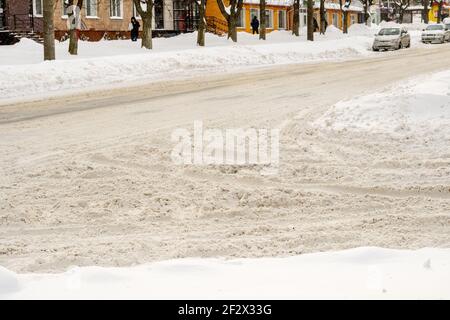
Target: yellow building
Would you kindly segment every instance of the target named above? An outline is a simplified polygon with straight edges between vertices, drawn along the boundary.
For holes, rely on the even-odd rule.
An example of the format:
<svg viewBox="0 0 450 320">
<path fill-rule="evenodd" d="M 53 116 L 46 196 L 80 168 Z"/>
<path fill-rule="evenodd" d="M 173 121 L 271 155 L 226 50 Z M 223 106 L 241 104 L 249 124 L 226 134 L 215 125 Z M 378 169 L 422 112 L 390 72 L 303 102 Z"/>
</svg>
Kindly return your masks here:
<svg viewBox="0 0 450 320">
<path fill-rule="evenodd" d="M 266 0 L 266 31 L 269 32 L 276 30 L 284 30 L 288 29 L 288 12 L 291 8 L 292 0 Z M 259 5 L 259 0 L 244 0 L 243 6 L 238 24 L 238 31 L 252 32 L 251 23 L 253 16 L 256 16 L 260 20 Z M 223 16 L 216 1 L 208 1 L 206 9 L 206 17 L 209 26 L 213 24 L 216 29 L 224 33 L 227 31 L 227 27 L 226 20 Z M 224 0 L 225 6 L 229 5 L 229 0 Z"/>
<path fill-rule="evenodd" d="M 429 11 L 429 21 L 432 22 L 437 22 L 438 18 L 439 7 L 439 3 L 435 1 L 434 1 Z M 444 3 L 442 6 L 442 15 L 444 16 L 448 16 L 450 7 L 448 3 L 448 1 L 444 1 Z"/>
<path fill-rule="evenodd" d="M 294 10 L 293 9 L 293 0 L 266 0 L 266 29 L 268 33 L 275 30 L 292 30 Z M 228 28 L 226 21 L 219 8 L 217 1 L 207 1 L 206 14 L 208 25 L 214 33 L 226 33 Z M 238 25 L 238 31 L 252 32 L 251 22 L 254 15 L 260 20 L 259 7 L 259 0 L 244 0 L 243 7 Z M 337 0 L 327 0 L 325 4 L 327 23 L 341 29 L 343 28 L 343 13 Z M 347 10 L 348 26 L 360 22 L 362 13 L 362 8 L 352 5 Z M 299 11 L 300 28 L 306 27 L 307 16 L 306 11 L 306 7 L 301 0 L 301 6 Z M 316 1 L 314 7 L 314 16 L 317 22 L 319 22 L 319 2 Z M 225 6 L 229 5 L 229 0 L 224 0 Z"/>
</svg>

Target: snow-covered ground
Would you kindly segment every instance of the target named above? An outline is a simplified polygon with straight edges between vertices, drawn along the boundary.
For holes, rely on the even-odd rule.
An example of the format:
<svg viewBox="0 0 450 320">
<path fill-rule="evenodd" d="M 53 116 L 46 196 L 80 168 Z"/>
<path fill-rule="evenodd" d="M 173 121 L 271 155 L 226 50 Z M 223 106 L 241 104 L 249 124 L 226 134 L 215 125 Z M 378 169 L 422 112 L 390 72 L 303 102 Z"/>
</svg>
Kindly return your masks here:
<svg viewBox="0 0 450 320">
<path fill-rule="evenodd" d="M 109 87 L 135 84 L 162 79 L 182 78 L 204 73 L 220 73 L 259 67 L 286 64 L 348 59 L 367 56 L 376 57 L 383 53 L 374 53 L 370 51 L 374 33 L 378 30 L 378 26 L 368 27 L 361 25 L 352 25 L 349 30 L 349 34 L 345 35 L 333 26 L 329 27 L 325 37 L 316 33 L 315 42 L 307 42 L 304 35 L 306 31 L 302 29 L 302 36 L 297 38 L 289 32 L 275 32 L 268 34 L 267 41 L 261 41 L 255 36 L 245 33 L 239 33 L 239 42 L 235 44 L 223 37 L 207 34 L 206 48 L 196 47 L 196 34 L 185 34 L 171 38 L 154 38 L 154 50 L 148 52 L 140 48 L 140 43 L 125 40 L 92 42 L 80 42 L 78 56 L 74 57 L 67 53 L 68 42 L 56 43 L 57 61 L 49 62 L 42 62 L 42 46 L 26 38 L 16 45 L 0 47 L 0 99 L 18 99 L 59 94 L 67 90 L 86 90 L 105 86 Z M 412 31 L 413 47 L 420 46 L 418 39 L 419 31 Z M 412 25 L 411 30 L 419 30 L 421 26 Z"/>
<path fill-rule="evenodd" d="M 320 109 L 312 108 L 308 114 L 304 112 L 287 125 L 283 133 L 282 146 L 290 150 L 308 148 L 308 159 L 329 159 L 345 180 L 338 187 L 316 186 L 309 190 L 300 210 L 297 201 L 293 205 L 293 221 L 286 212 L 274 219 L 288 220 L 288 225 L 281 225 L 281 238 L 275 237 L 270 228 L 276 228 L 273 215 L 277 208 L 264 202 L 264 209 L 270 211 L 270 225 L 256 225 L 256 221 L 265 221 L 260 211 L 257 220 L 236 221 L 243 229 L 240 234 L 249 234 L 253 242 L 249 246 L 261 246 L 262 237 L 282 246 L 288 246 L 288 229 L 301 228 L 306 225 L 316 225 L 318 234 L 309 241 L 326 243 L 326 235 L 331 233 L 333 242 L 352 231 L 344 229 L 352 218 L 356 223 L 351 229 L 362 228 L 355 238 L 370 237 L 372 227 L 381 243 L 391 246 L 412 246 L 405 239 L 421 240 L 427 238 L 426 243 L 444 246 L 448 241 L 449 194 L 450 116 L 450 70 L 425 77 L 419 77 L 386 88 L 378 92 L 358 97 L 338 103 L 319 116 Z M 61 274 L 16 274 L 5 269 L 0 269 L 0 298 L 10 299 L 21 298 L 149 298 L 208 299 L 217 298 L 268 299 L 297 298 L 450 299 L 450 249 L 427 248 L 418 250 L 396 250 L 363 247 L 345 251 L 305 254 L 284 258 L 238 259 L 230 260 L 192 258 L 166 261 L 125 268 L 74 267 Z M 281 201 L 285 207 L 297 195 L 290 191 L 286 199 L 276 192 L 298 182 L 298 178 L 285 175 L 290 170 L 282 169 L 280 186 L 276 180 L 270 181 L 271 187 L 247 194 L 250 204 L 261 191 L 272 201 Z M 209 225 L 202 225 L 201 230 L 196 236 L 196 240 L 219 228 L 220 218 L 229 214 L 221 211 Z M 77 246 L 78 240 L 70 239 L 69 251 L 82 257 L 96 250 L 95 246 Z M 46 255 L 35 260 L 51 265 L 52 249 L 64 260 L 70 259 L 62 248 L 44 249 Z M 132 239 L 133 233 L 126 229 L 126 235 L 117 238 L 121 244 L 142 243 L 146 252 L 156 250 L 144 246 L 146 238 Z M 23 253 L 30 245 L 24 246 L 24 239 L 16 236 L 8 242 L 17 246 L 6 252 L 20 252 L 19 260 L 23 260 Z M 166 216 L 165 220 L 157 219 L 167 237 L 176 231 L 168 232 L 163 222 L 184 219 L 177 214 Z M 187 237 L 185 226 L 211 219 L 206 215 L 202 218 L 191 218 L 181 224 L 183 237 Z M 126 247 L 108 259 L 126 258 L 129 253 L 137 255 L 134 248 Z M 227 244 L 228 238 L 220 240 L 208 238 L 208 246 L 220 253 L 219 243 Z M 231 215 L 228 225 L 237 218 L 251 218 L 251 207 L 244 206 L 245 215 Z M 304 180 L 326 179 L 323 175 L 313 177 L 304 166 L 301 175 Z M 38 218 L 44 224 L 47 218 L 65 220 L 65 216 L 52 213 Z M 134 217 L 134 213 L 120 206 L 119 212 L 128 212 L 125 218 L 129 227 Z M 113 236 L 107 236 L 107 257 L 115 245 Z M 297 170 L 300 166 L 295 160 L 296 153 L 285 159 Z M 316 202 L 333 208 L 330 214 L 315 206 Z M 38 233 L 31 233 L 39 248 L 45 243 L 37 238 Z M 27 192 L 13 195 L 16 204 Z M 127 167 L 127 177 L 135 182 L 139 181 L 131 176 L 131 167 Z M 77 214 L 73 223 L 82 223 L 83 215 Z M 304 243 L 308 233 L 302 233 L 297 240 Z M 166 172 L 165 181 L 178 181 Z M 195 201 L 195 195 L 189 189 L 189 200 Z M 51 195 L 64 202 L 63 194 Z M 324 222 L 324 214 L 330 223 L 329 230 Z M 54 229 L 60 240 L 65 234 Z M 370 149 L 370 161 L 363 153 Z M 91 174 L 90 178 L 97 185 L 96 175 Z M 329 170 L 324 166 L 312 173 Z M 107 225 L 102 223 L 102 232 L 107 232 Z M 317 219 L 312 222 L 306 219 L 315 215 Z M 67 197 L 68 189 L 59 185 Z M 142 228 L 146 218 L 137 222 Z M 354 185 L 345 189 L 349 180 Z M 313 210 L 301 215 L 312 205 Z M 110 168 L 116 162 L 106 162 Z M 14 221 L 6 215 L 4 221 Z M 334 195 L 328 200 L 327 191 Z M 229 210 L 237 211 L 240 204 Z M 173 192 L 182 182 L 171 188 Z M 167 165 L 160 159 L 159 166 Z M 330 177 L 338 184 L 341 180 Z M 39 126 L 46 126 L 45 122 L 39 122 Z M 208 178 L 204 174 L 201 184 Z M 27 221 L 36 219 L 37 213 Z M 300 219 L 302 224 L 293 227 Z M 297 188 L 309 188 L 298 184 Z M 89 216 L 89 224 L 95 224 Z M 395 228 L 388 232 L 390 224 Z M 16 191 L 5 189 L 5 193 Z M 177 201 L 172 193 L 171 200 Z M 333 161 L 333 154 L 339 155 Z M 134 138 L 133 143 L 141 143 Z M 156 230 L 152 223 L 152 233 Z"/>
<path fill-rule="evenodd" d="M 186 259 L 166 261 L 126 268 L 74 267 L 62 274 L 16 274 L 0 267 L 0 299 L 251 299 L 450 299 L 450 249 L 423 249 L 414 251 L 373 248 L 357 248 L 346 251 L 308 254 L 295 257 L 283 258 L 242 259 L 228 261 L 216 259 Z"/>
<path fill-rule="evenodd" d="M 276 81 L 270 78 L 273 69 L 259 75 L 260 79 L 229 90 L 228 86 L 188 87 L 188 92 L 127 102 L 126 91 L 116 105 L 106 91 L 106 108 L 78 111 L 90 100 L 74 101 L 71 110 L 52 113 L 52 105 L 6 106 L 2 111 L 0 155 L 0 197 L 0 263 L 19 274 L 0 267 L 0 299 L 29 298 L 262 298 L 450 298 L 450 250 L 450 205 L 450 72 L 447 61 L 428 60 L 447 55 L 428 50 L 426 55 L 410 54 L 409 60 L 382 61 L 377 65 L 347 61 L 345 68 L 325 66 L 301 76 L 305 81 L 300 87 L 289 72 L 279 72 Z M 227 71 L 259 66 L 377 55 L 369 51 L 374 29 L 353 25 L 349 37 L 332 28 L 315 42 L 293 41 L 288 33 L 271 34 L 276 44 L 262 44 L 247 34 L 248 43 L 234 45 L 222 38 L 210 38 L 218 45 L 195 49 L 193 34 L 179 37 L 187 41 L 184 50 L 170 49 L 173 39 L 157 39 L 168 46 L 143 54 L 129 42 L 82 43 L 79 57 L 43 63 L 29 60 L 22 65 L 19 56 L 41 48 L 26 42 L 6 49 L 17 52 L 15 65 L 0 66 L 0 90 L 4 98 L 79 88 L 80 84 L 87 86 L 174 77 L 180 74 Z M 258 167 L 177 167 L 170 160 L 172 129 L 190 125 L 193 119 L 203 119 L 211 126 L 220 129 L 239 126 L 274 127 L 283 122 L 280 140 L 281 158 L 278 176 L 261 176 Z M 393 80 L 443 65 L 447 71 L 423 75 L 392 85 Z M 69 264 L 80 266 L 58 274 L 27 273 L 66 270 Z M 252 257 L 248 259 L 204 259 L 200 257 Z M 165 257 L 198 257 L 173 261 Z M 125 266 L 121 268 L 100 268 L 93 265 Z M 419 34 L 421 29 L 411 26 L 411 33 Z M 161 258 L 167 261 L 144 264 Z M 341 82 L 344 70 L 349 78 Z M 352 250 L 317 253 L 348 248 Z"/>
<path fill-rule="evenodd" d="M 375 134 L 387 135 L 399 139 L 407 137 L 426 139 L 428 147 L 437 149 L 446 150 L 450 144 L 450 74 L 448 70 L 436 74 L 417 77 L 381 91 L 337 103 L 324 114 L 315 124 L 327 130 L 354 132 L 368 132 Z"/>
</svg>

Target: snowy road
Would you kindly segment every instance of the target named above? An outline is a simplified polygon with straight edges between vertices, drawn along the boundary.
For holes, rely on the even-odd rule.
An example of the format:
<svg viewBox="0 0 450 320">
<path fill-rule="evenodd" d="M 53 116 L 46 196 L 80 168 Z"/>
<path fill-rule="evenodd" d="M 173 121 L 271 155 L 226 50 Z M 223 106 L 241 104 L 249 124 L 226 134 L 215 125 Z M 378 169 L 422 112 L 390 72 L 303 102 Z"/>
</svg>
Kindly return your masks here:
<svg viewBox="0 0 450 320">
<path fill-rule="evenodd" d="M 343 62 L 286 66 L 243 73 L 194 78 L 189 81 L 171 81 L 130 88 L 0 107 L 0 201 L 0 265 L 15 271 L 58 271 L 72 265 L 122 266 L 179 257 L 250 257 L 295 255 L 300 253 L 368 246 L 400 248 L 450 247 L 450 151 L 448 147 L 429 149 L 421 137 L 396 137 L 368 133 L 363 135 L 344 131 L 332 133 L 313 125 L 335 102 L 387 88 L 407 78 L 450 68 L 450 46 L 440 46 L 435 49 L 415 49 L 380 55 L 381 58 Z M 210 128 L 282 128 L 280 170 L 278 175 L 263 177 L 255 166 L 239 167 L 213 166 L 175 166 L 169 156 L 173 146 L 170 137 L 172 130 L 179 127 L 191 130 L 194 120 L 201 120 Z"/>
</svg>

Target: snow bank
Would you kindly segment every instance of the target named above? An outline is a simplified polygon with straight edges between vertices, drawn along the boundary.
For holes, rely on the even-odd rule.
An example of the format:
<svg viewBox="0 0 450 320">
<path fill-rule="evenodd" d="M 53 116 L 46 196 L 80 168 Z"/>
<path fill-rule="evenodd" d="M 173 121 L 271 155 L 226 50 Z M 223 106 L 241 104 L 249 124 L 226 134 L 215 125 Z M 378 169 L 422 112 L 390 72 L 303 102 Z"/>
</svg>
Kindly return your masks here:
<svg viewBox="0 0 450 320">
<path fill-rule="evenodd" d="M 380 30 L 380 27 L 374 24 L 373 23 L 370 27 L 364 24 L 352 24 L 348 29 L 349 34 L 355 36 L 366 36 L 371 37 Z"/>
<path fill-rule="evenodd" d="M 399 24 L 395 22 L 390 22 L 382 21 L 379 25 L 380 28 L 399 27 L 403 27 L 407 29 L 409 31 L 420 31 L 426 28 L 427 24 L 420 22 L 413 23 L 409 24 Z"/>
<path fill-rule="evenodd" d="M 129 82 L 188 76 L 198 73 L 217 73 L 254 67 L 293 63 L 299 63 L 337 59 L 344 59 L 372 54 L 369 50 L 371 40 L 364 37 L 357 37 L 319 41 L 313 43 L 297 39 L 287 32 L 277 32 L 270 36 L 275 40 L 263 44 L 249 34 L 240 34 L 241 43 L 233 44 L 223 38 L 215 37 L 217 45 L 204 48 L 182 49 L 174 49 L 175 44 L 186 47 L 189 39 L 189 45 L 195 47 L 195 35 L 191 34 L 169 39 L 162 39 L 160 48 L 153 52 L 145 52 L 130 42 L 103 41 L 99 43 L 81 43 L 79 51 L 81 56 L 77 59 L 66 57 L 57 61 L 26 64 L 18 64 L 21 55 L 33 54 L 33 57 L 40 57 L 42 48 L 24 39 L 21 44 L 0 51 L 0 55 L 9 56 L 16 55 L 16 59 L 10 59 L 17 64 L 0 66 L 0 95 L 3 99 L 54 93 L 64 90 L 93 88 L 102 85 L 117 85 Z M 93 57 L 82 59 L 83 55 Z M 132 47 L 126 50 L 125 45 Z M 155 48 L 159 47 L 155 40 Z"/>
<path fill-rule="evenodd" d="M 410 80 L 392 87 L 375 93 L 340 102 L 334 106 L 316 122 L 316 125 L 333 130 L 342 130 L 362 132 L 381 133 L 397 137 L 415 136 L 423 138 L 428 138 L 450 146 L 450 70 Z"/>
<path fill-rule="evenodd" d="M 285 258 L 242 259 L 227 261 L 215 259 L 190 259 L 174 260 L 127 268 L 75 267 L 62 274 L 29 274 L 17 275 L 0 268 L 0 299 L 26 299 L 30 298 L 49 299 L 93 299 L 97 298 L 158 299 L 298 299 L 321 298 L 330 299 L 337 298 L 350 299 L 354 298 L 387 299 L 401 298 L 410 299 L 450 299 L 450 249 L 423 249 L 415 251 L 372 248 L 359 248 L 338 252 L 306 254 L 300 256 Z"/>
</svg>

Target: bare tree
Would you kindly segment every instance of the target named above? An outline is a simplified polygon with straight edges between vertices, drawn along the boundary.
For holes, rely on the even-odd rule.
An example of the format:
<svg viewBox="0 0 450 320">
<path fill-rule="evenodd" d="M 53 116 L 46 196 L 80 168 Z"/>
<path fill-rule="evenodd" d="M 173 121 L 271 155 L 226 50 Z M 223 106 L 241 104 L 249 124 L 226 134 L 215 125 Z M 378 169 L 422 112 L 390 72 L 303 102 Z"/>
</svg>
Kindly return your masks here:
<svg viewBox="0 0 450 320">
<path fill-rule="evenodd" d="M 312 0 L 307 0 L 307 40 L 310 41 L 314 41 L 314 1 Z"/>
<path fill-rule="evenodd" d="M 441 23 L 442 21 L 442 10 L 444 2 L 444 0 L 439 0 L 438 3 L 438 8 L 437 23 Z"/>
<path fill-rule="evenodd" d="M 78 55 L 78 46 L 79 32 L 81 28 L 81 10 L 83 7 L 83 0 L 65 0 L 64 4 L 67 8 L 68 21 L 69 25 L 69 53 L 72 55 Z"/>
<path fill-rule="evenodd" d="M 343 18 L 343 33 L 346 34 L 348 33 L 348 10 L 351 4 L 351 0 L 346 0 L 344 4 L 343 1 L 344 0 L 339 0 L 339 3 Z"/>
<path fill-rule="evenodd" d="M 292 32 L 295 36 L 299 36 L 300 16 L 299 18 L 300 6 L 300 0 L 294 0 L 294 4 L 293 23 Z"/>
<path fill-rule="evenodd" d="M 367 25 L 369 21 L 370 16 L 369 13 L 369 8 L 373 5 L 374 1 L 375 0 L 360 0 L 363 6 L 363 19 L 365 24 Z"/>
<path fill-rule="evenodd" d="M 266 40 L 266 0 L 260 0 L 260 28 L 259 39 Z"/>
<path fill-rule="evenodd" d="M 319 11 L 320 17 L 320 34 L 325 34 L 327 26 L 326 20 L 325 7 L 325 0 L 320 0 L 320 7 Z"/>
<path fill-rule="evenodd" d="M 422 16 L 424 23 L 428 24 L 429 22 L 429 8 L 430 0 L 422 0 L 423 9 Z"/>
<path fill-rule="evenodd" d="M 44 60 L 55 60 L 55 43 L 54 20 L 54 8 L 55 0 L 43 0 L 43 19 L 44 27 L 43 31 L 44 35 Z"/>
<path fill-rule="evenodd" d="M 152 26 L 153 14 L 154 0 L 133 0 L 137 12 L 141 18 L 143 23 L 142 47 L 148 49 L 152 49 Z"/>
<path fill-rule="evenodd" d="M 206 24 L 207 26 L 205 14 L 206 8 L 206 0 L 196 0 L 199 7 L 199 21 L 198 25 L 197 44 L 200 46 L 205 46 L 205 38 Z"/>
<path fill-rule="evenodd" d="M 228 28 L 228 38 L 231 38 L 233 42 L 237 42 L 237 29 L 236 31 L 237 22 L 240 16 L 243 4 L 243 0 L 229 0 L 229 5 L 226 9 L 223 0 L 217 0 L 218 5 L 221 12 L 227 22 Z"/>
<path fill-rule="evenodd" d="M 410 5 L 410 0 L 392 0 L 393 7 L 395 8 L 396 13 L 398 13 L 398 23 L 402 24 L 403 22 L 404 14 L 406 10 Z"/>
</svg>

